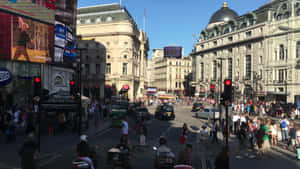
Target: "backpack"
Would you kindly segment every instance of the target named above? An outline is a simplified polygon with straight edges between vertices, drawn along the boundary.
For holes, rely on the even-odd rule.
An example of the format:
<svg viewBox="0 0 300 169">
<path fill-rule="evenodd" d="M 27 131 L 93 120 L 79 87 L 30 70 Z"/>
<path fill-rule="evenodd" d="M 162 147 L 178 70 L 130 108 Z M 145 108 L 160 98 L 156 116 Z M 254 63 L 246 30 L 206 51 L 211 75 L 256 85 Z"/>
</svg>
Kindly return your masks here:
<svg viewBox="0 0 300 169">
<path fill-rule="evenodd" d="M 284 119 L 281 123 L 281 128 L 286 128 L 287 126 L 287 124 L 285 120 Z"/>
</svg>

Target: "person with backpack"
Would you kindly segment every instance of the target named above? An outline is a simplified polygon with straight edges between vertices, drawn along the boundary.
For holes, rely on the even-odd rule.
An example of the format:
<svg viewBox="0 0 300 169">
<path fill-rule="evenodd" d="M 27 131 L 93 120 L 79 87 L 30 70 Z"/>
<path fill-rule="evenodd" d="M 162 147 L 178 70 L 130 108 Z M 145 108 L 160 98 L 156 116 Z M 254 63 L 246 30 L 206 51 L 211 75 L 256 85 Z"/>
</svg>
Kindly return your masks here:
<svg viewBox="0 0 300 169">
<path fill-rule="evenodd" d="M 285 115 L 284 118 L 284 119 L 280 121 L 280 124 L 282 136 L 282 141 L 287 143 L 288 139 L 289 124 L 290 124 Z"/>
</svg>

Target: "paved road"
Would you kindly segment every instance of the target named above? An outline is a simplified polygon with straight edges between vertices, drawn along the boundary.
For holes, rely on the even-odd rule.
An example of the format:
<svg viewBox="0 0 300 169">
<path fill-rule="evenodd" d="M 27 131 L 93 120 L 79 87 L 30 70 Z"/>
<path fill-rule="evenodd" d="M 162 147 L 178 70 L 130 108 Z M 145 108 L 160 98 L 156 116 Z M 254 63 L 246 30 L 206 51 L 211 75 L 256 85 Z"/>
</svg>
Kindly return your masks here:
<svg viewBox="0 0 300 169">
<path fill-rule="evenodd" d="M 172 121 L 160 121 L 155 119 L 148 121 L 148 135 L 147 142 L 149 146 L 143 147 L 138 147 L 134 149 L 134 155 L 132 161 L 133 169 L 153 169 L 153 161 L 154 153 L 151 146 L 157 146 L 159 137 L 163 135 L 167 138 L 170 148 L 176 153 L 181 149 L 181 145 L 179 145 L 178 140 L 180 133 L 180 129 L 184 122 L 191 126 L 195 126 L 200 127 L 206 120 L 193 118 L 194 113 L 190 112 L 192 106 L 175 106 L 176 119 Z M 240 160 L 234 158 L 235 151 L 237 147 L 237 143 L 235 138 L 231 138 L 230 147 L 231 145 L 231 152 L 230 163 L 231 169 L 254 169 L 252 168 L 261 169 L 293 169 L 300 168 L 300 163 L 294 160 L 293 154 L 279 148 L 273 149 L 269 158 L 261 160 L 244 158 Z M 120 129 L 116 128 L 111 128 L 89 139 L 92 144 L 100 146 L 97 151 L 99 156 L 98 168 L 105 169 L 113 168 L 105 164 L 106 153 L 109 148 L 114 146 L 119 142 L 120 134 Z M 201 169 L 201 159 L 203 156 L 203 152 L 209 153 L 212 157 L 217 154 L 218 150 L 220 150 L 220 145 L 204 144 L 195 144 L 197 132 L 190 129 L 188 137 L 188 141 L 193 144 L 193 164 L 196 169 Z M 46 169 L 62 169 L 71 168 L 71 161 L 76 157 L 75 150 L 75 145 L 72 149 L 68 149 L 57 155 L 55 159 L 47 162 L 49 163 L 43 167 Z M 131 143 L 136 146 L 137 142 L 135 133 L 130 132 Z M 153 113 L 155 108 L 150 106 L 149 110 Z M 131 120 L 130 124 L 131 128 L 133 123 Z M 210 152 L 204 150 L 210 150 Z"/>
</svg>

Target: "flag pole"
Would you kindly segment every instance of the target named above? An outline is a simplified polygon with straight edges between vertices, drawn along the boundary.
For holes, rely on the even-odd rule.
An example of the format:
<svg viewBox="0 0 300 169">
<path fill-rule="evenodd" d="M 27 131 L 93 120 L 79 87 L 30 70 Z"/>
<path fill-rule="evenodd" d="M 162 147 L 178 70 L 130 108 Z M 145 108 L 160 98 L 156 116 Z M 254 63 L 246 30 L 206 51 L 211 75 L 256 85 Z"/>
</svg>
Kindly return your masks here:
<svg viewBox="0 0 300 169">
<path fill-rule="evenodd" d="M 122 0 L 120 0 L 120 6 L 122 6 Z"/>
<path fill-rule="evenodd" d="M 144 32 L 146 32 L 145 28 L 146 20 L 145 22 L 146 12 L 144 7 L 144 17 L 143 21 L 144 19 L 143 26 Z"/>
</svg>

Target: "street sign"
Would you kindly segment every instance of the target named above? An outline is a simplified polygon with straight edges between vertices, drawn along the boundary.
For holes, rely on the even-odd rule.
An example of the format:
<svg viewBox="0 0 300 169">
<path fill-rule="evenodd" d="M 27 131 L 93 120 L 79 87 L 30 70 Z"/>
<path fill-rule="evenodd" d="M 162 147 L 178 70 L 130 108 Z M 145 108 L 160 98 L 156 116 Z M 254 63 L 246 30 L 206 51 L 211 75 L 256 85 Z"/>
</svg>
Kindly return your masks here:
<svg viewBox="0 0 300 169">
<path fill-rule="evenodd" d="M 298 109 L 300 109 L 300 101 L 298 101 Z"/>
</svg>

